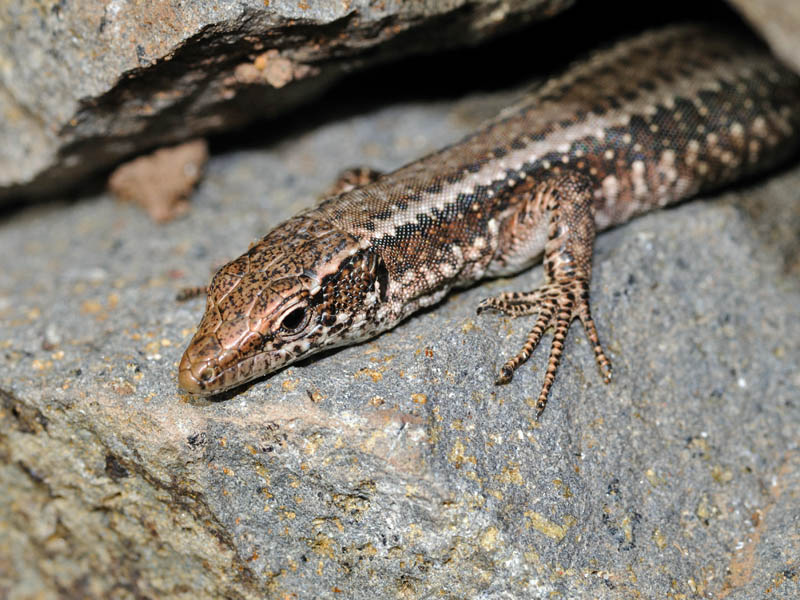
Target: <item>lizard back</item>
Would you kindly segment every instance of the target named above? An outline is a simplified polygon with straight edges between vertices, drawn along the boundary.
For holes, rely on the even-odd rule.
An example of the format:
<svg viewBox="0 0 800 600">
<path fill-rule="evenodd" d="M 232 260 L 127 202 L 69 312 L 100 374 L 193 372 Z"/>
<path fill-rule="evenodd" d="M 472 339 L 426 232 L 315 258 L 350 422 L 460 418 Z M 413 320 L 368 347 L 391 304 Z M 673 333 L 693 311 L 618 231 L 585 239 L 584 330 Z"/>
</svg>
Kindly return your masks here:
<svg viewBox="0 0 800 600">
<path fill-rule="evenodd" d="M 503 247 L 501 229 L 537 183 L 553 172 L 578 171 L 594 183 L 595 221 L 599 230 L 625 222 L 638 215 L 773 167 L 797 149 L 800 126 L 800 78 L 774 60 L 765 49 L 750 39 L 699 25 L 681 25 L 655 31 L 619 43 L 577 63 L 464 140 L 418 160 L 367 185 L 324 202 L 318 209 L 321 216 L 379 249 L 396 279 L 408 272 L 441 268 L 445 246 L 457 246 L 461 252 L 450 253 L 450 272 L 460 274 L 459 283 L 521 270 L 541 253 L 545 244 L 542 231 L 533 244 Z M 458 255 L 484 259 L 494 253 L 486 269 L 469 269 L 470 259 L 459 260 Z"/>
</svg>

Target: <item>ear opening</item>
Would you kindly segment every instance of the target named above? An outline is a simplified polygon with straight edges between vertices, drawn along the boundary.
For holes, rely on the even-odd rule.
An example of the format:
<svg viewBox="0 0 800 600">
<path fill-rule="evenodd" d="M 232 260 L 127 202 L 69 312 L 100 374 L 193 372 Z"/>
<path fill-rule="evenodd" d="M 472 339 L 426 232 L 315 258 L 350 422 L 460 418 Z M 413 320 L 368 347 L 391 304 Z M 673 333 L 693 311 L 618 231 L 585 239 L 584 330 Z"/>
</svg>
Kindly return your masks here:
<svg viewBox="0 0 800 600">
<path fill-rule="evenodd" d="M 380 254 L 376 254 L 375 277 L 379 292 L 381 302 L 385 302 L 388 300 L 389 276 L 389 272 L 383 259 Z"/>
</svg>

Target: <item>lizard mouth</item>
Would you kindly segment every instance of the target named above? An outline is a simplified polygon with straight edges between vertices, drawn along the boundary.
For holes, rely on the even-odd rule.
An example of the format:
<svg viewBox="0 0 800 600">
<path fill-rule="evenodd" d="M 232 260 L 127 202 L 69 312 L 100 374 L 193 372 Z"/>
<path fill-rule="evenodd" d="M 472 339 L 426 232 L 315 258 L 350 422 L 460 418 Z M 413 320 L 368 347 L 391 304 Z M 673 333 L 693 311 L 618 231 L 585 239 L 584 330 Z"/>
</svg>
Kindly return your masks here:
<svg viewBox="0 0 800 600">
<path fill-rule="evenodd" d="M 199 346 L 191 344 L 183 355 L 179 366 L 178 385 L 180 389 L 193 395 L 206 396 L 217 394 L 228 390 L 253 379 L 263 373 L 254 367 L 259 355 L 251 356 L 236 360 L 233 352 L 227 352 L 220 356 L 209 356 L 195 351 Z"/>
<path fill-rule="evenodd" d="M 184 354 L 179 365 L 178 386 L 182 391 L 199 396 L 208 396 L 218 394 L 240 386 L 250 381 L 271 373 L 288 362 L 292 358 L 282 352 L 276 356 L 268 352 L 264 352 L 243 358 L 234 362 L 225 360 L 225 357 L 203 357 L 191 356 L 192 344 Z"/>
<path fill-rule="evenodd" d="M 254 360 L 253 356 L 242 360 L 223 369 L 213 359 L 194 364 L 184 355 L 179 368 L 178 385 L 181 390 L 197 396 L 210 396 L 222 393 L 242 385 L 265 374 L 260 372 L 254 372 L 251 367 Z"/>
<path fill-rule="evenodd" d="M 260 355 L 242 357 L 238 348 L 225 348 L 214 334 L 194 338 L 186 349 L 179 364 L 178 385 L 180 389 L 193 395 L 206 396 L 223 392 L 258 376 L 258 369 L 254 368 L 256 359 Z"/>
</svg>

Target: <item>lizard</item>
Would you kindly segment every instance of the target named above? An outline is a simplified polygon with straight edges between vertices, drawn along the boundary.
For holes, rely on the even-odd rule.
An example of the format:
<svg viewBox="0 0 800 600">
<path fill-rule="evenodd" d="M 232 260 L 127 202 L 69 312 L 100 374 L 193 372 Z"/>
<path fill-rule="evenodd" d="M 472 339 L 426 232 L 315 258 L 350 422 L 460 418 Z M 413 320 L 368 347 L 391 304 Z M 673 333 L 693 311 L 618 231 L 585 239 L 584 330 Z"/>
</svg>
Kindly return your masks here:
<svg viewBox="0 0 800 600">
<path fill-rule="evenodd" d="M 580 319 L 605 382 L 611 381 L 611 364 L 603 349 L 589 308 L 593 247 L 596 234 L 645 213 L 772 169 L 790 157 L 800 145 L 800 78 L 773 59 L 761 45 L 704 25 L 682 24 L 649 31 L 596 52 L 571 66 L 462 140 L 389 173 L 363 172 L 364 185 L 349 186 L 274 228 L 243 255 L 219 269 L 208 286 L 206 311 L 179 364 L 178 387 L 191 394 L 208 395 L 228 390 L 328 348 L 360 342 L 392 328 L 417 311 L 438 302 L 453 288 L 470 285 L 484 278 L 511 275 L 543 260 L 545 283 L 533 291 L 510 291 L 481 301 L 477 311 L 494 310 L 514 317 L 534 315 L 533 324 L 520 350 L 502 365 L 495 383 L 506 384 L 537 347 L 545 332 L 553 330 L 550 352 L 536 408 L 537 420 L 545 408 L 572 321 Z"/>
</svg>

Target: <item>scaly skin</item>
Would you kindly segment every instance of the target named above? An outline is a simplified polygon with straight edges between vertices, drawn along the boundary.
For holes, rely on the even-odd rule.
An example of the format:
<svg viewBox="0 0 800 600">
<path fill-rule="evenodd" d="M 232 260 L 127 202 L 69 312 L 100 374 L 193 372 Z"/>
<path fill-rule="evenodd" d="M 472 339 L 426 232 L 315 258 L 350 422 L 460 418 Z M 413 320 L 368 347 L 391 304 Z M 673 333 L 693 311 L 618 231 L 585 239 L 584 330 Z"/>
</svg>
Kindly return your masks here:
<svg viewBox="0 0 800 600">
<path fill-rule="evenodd" d="M 538 315 L 522 349 L 501 368 L 497 383 L 510 382 L 515 369 L 531 355 L 546 329 L 554 328 L 549 362 L 536 408 L 539 416 L 544 409 L 571 321 L 581 319 L 606 381 L 612 374 L 589 310 L 592 249 L 596 232 L 627 221 L 635 216 L 773 167 L 797 150 L 800 125 L 800 79 L 774 61 L 760 46 L 697 26 L 679 26 L 656 31 L 620 43 L 577 64 L 462 141 L 386 175 L 366 174 L 367 184 L 335 195 L 275 228 L 245 254 L 219 270 L 209 287 L 206 313 L 178 368 L 180 388 L 204 395 L 224 391 L 329 347 L 359 342 L 391 328 L 416 311 L 438 301 L 452 289 L 483 278 L 519 272 L 544 255 L 545 284 L 534 292 L 508 293 L 483 301 L 478 308 L 499 310 L 513 316 Z"/>
</svg>

